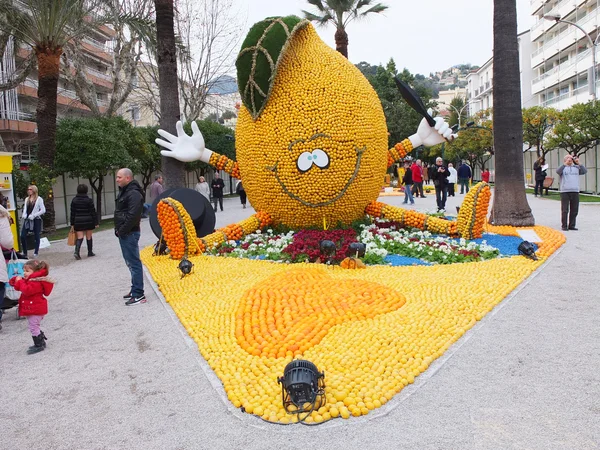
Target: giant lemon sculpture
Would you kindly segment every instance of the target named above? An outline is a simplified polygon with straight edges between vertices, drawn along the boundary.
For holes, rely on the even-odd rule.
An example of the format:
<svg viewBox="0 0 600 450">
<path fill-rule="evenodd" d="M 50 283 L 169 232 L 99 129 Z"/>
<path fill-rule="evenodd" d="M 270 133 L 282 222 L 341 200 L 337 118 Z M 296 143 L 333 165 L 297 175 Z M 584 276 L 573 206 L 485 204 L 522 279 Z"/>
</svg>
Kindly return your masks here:
<svg viewBox="0 0 600 450">
<path fill-rule="evenodd" d="M 298 418 L 286 414 L 281 403 L 280 388 L 275 381 L 291 358 L 300 357 L 311 360 L 326 373 L 326 403 L 307 417 L 306 422 L 322 422 L 333 418 L 365 415 L 386 403 L 415 378 L 542 263 L 521 257 L 505 258 L 484 262 L 431 267 L 372 267 L 359 271 L 309 264 L 289 265 L 229 258 L 193 257 L 196 273 L 181 280 L 168 256 L 151 257 L 152 249 L 143 250 L 142 257 L 164 295 L 214 371 L 233 405 L 272 422 L 287 423 Z M 274 222 L 295 228 L 348 223 L 365 215 L 388 218 L 410 227 L 471 239 L 482 235 L 490 197 L 489 185 L 481 182 L 466 195 L 456 223 L 376 202 L 386 168 L 420 145 L 433 145 L 454 137 L 440 118 L 432 128 L 423 120 L 416 134 L 388 149 L 386 123 L 378 97 L 364 76 L 342 56 L 325 45 L 308 22 L 293 16 L 263 20 L 251 29 L 237 60 L 239 86 L 243 101 L 236 130 L 237 162 L 204 148 L 204 141 L 195 122 L 192 137 L 185 134 L 179 122 L 177 137 L 161 130 L 158 143 L 169 149 L 162 154 L 184 161 L 201 160 L 242 180 L 257 214 L 198 239 L 184 205 L 169 198 L 158 203 L 158 216 L 173 259 L 196 255 L 225 241 L 237 240 Z M 543 226 L 535 229 L 544 238 L 537 254 L 545 258 L 564 242 L 564 236 Z M 456 288 L 455 280 L 468 280 L 469 290 Z M 515 229 L 493 228 L 499 234 L 517 234 Z"/>
</svg>

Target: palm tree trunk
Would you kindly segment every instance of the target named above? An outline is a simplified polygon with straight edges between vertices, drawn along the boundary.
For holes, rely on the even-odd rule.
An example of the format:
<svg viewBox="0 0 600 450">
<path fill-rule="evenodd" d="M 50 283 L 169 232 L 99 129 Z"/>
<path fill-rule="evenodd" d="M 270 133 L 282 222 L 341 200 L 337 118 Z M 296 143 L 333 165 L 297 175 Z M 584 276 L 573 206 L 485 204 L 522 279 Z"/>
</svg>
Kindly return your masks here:
<svg viewBox="0 0 600 450">
<path fill-rule="evenodd" d="M 348 58 L 348 46 L 349 42 L 348 39 L 348 35 L 344 28 L 342 27 L 337 28 L 335 35 L 336 50 L 346 58 Z"/>
<path fill-rule="evenodd" d="M 38 134 L 38 163 L 49 172 L 52 178 L 53 172 L 56 149 L 57 91 L 58 87 L 60 59 L 62 48 L 43 48 L 35 47 L 38 66 L 38 101 L 36 111 Z M 55 215 L 54 200 L 52 194 L 44 199 L 46 211 L 44 218 L 44 229 L 50 231 L 55 230 Z"/>
<path fill-rule="evenodd" d="M 180 118 L 180 111 L 178 85 L 176 43 L 174 29 L 174 0 L 155 0 L 157 36 L 157 61 L 159 76 L 160 108 L 160 128 L 176 135 L 176 123 Z M 162 157 L 162 171 L 164 175 L 165 188 L 185 187 L 185 172 L 184 163 L 171 158 Z"/>
<path fill-rule="evenodd" d="M 494 99 L 493 120 L 496 171 L 495 188 L 492 211 L 492 222 L 497 225 L 528 226 L 534 225 L 534 219 L 527 201 L 523 168 L 523 128 L 521 104 L 519 61 L 517 34 L 516 0 L 494 0 L 494 29 L 493 94 Z"/>
</svg>

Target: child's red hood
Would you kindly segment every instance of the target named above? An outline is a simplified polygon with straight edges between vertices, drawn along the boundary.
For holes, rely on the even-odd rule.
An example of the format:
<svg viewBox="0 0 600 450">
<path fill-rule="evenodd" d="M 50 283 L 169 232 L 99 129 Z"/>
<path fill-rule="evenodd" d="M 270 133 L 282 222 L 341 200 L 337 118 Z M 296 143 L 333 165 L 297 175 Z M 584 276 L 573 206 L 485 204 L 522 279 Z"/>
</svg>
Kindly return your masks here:
<svg viewBox="0 0 600 450">
<path fill-rule="evenodd" d="M 37 281 L 41 282 L 43 289 L 43 295 L 48 296 L 52 292 L 54 284 L 54 280 L 48 277 L 48 272 L 45 268 L 40 270 L 32 273 L 28 278 L 28 280 L 33 281 Z"/>
</svg>

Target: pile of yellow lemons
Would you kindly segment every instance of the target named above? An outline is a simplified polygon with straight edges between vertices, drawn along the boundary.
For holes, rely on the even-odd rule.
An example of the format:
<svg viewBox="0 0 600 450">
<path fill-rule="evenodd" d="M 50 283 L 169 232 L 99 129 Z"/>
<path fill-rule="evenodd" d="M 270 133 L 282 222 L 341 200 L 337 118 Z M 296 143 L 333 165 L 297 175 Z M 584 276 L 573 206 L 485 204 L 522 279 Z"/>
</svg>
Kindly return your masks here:
<svg viewBox="0 0 600 450">
<path fill-rule="evenodd" d="M 484 226 L 488 213 L 489 201 L 491 197 L 491 193 L 489 185 L 483 181 L 474 186 L 466 195 L 461 205 L 457 220 L 458 226 L 457 230 L 460 236 L 466 239 L 473 239 L 482 237 Z"/>
<path fill-rule="evenodd" d="M 169 303 L 209 364 L 221 381 L 229 399 L 233 404 L 268 421 L 286 423 L 297 421 L 297 416 L 285 414 L 281 400 L 281 388 L 276 381 L 293 357 L 311 360 L 325 374 L 326 404 L 306 418 L 308 423 L 319 423 L 333 418 L 365 415 L 389 401 L 446 351 L 449 347 L 532 273 L 545 260 L 533 261 L 521 256 L 478 262 L 427 267 L 419 266 L 392 267 L 377 266 L 351 272 L 338 267 L 309 264 L 290 265 L 230 258 L 219 258 L 201 255 L 190 258 L 197 270 L 182 280 L 174 262 L 167 256 L 152 257 L 152 248 L 142 250 L 142 258 Z M 540 244 L 539 256 L 549 256 L 565 239 L 561 233 L 545 227 L 535 227 L 536 231 L 549 245 Z M 517 231 L 494 228 L 488 226 L 488 231 Z"/>
</svg>

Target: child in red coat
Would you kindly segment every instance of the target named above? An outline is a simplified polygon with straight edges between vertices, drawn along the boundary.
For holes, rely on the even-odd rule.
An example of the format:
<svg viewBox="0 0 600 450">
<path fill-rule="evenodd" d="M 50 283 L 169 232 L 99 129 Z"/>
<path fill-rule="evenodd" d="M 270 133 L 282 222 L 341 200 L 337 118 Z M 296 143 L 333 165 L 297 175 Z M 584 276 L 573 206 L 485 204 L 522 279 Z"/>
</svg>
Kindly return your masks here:
<svg viewBox="0 0 600 450">
<path fill-rule="evenodd" d="M 19 315 L 23 316 L 27 316 L 30 331 L 33 338 L 34 345 L 29 348 L 28 354 L 32 354 L 44 350 L 47 339 L 40 327 L 41 321 L 48 312 L 48 308 L 46 296 L 50 294 L 55 283 L 48 276 L 49 266 L 45 261 L 29 260 L 23 265 L 24 276 L 15 276 L 8 281 L 16 290 L 21 292 L 19 303 Z"/>
</svg>

